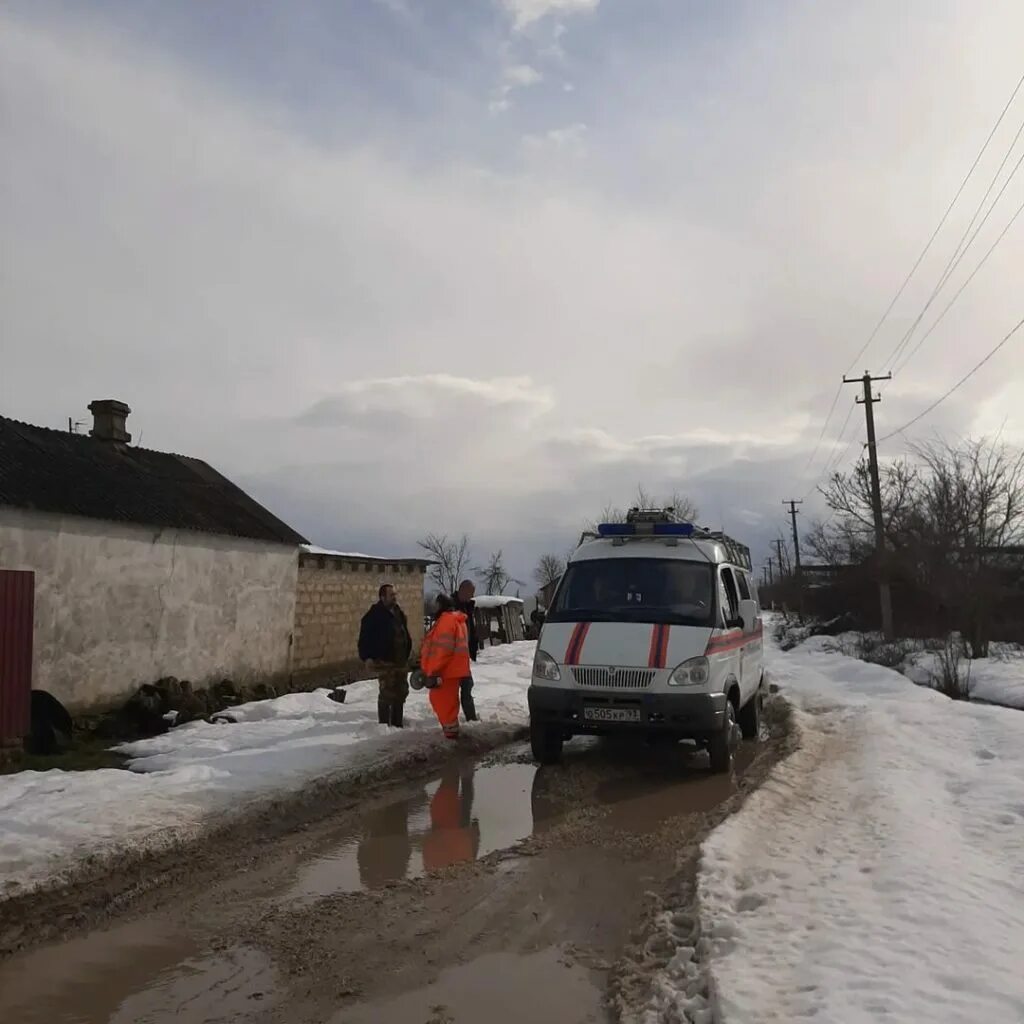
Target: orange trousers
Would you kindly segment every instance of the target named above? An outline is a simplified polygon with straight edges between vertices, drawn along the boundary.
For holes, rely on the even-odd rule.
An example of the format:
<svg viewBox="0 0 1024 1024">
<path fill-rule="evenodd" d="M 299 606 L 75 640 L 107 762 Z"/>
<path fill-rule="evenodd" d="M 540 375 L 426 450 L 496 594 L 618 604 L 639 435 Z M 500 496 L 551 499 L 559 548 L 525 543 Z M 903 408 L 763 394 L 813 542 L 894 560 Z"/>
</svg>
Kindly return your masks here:
<svg viewBox="0 0 1024 1024">
<path fill-rule="evenodd" d="M 460 687 L 461 677 L 441 678 L 440 685 L 429 691 L 429 699 L 441 726 L 447 735 L 458 732 L 458 726 L 460 706 Z"/>
</svg>

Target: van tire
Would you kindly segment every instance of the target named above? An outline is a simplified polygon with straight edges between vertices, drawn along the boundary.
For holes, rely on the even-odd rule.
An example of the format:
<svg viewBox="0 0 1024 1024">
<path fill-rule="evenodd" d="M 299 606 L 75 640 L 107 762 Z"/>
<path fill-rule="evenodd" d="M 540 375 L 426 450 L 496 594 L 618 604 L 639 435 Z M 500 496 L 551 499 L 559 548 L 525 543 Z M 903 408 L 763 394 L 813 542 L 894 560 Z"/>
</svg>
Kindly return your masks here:
<svg viewBox="0 0 1024 1024">
<path fill-rule="evenodd" d="M 542 765 L 549 765 L 558 763 L 561 759 L 564 741 L 563 733 L 558 729 L 536 721 L 531 717 L 530 728 L 530 734 L 531 748 L 534 759 Z"/>
<path fill-rule="evenodd" d="M 740 711 L 738 717 L 738 722 L 744 740 L 759 740 L 762 714 L 763 699 L 760 688 Z"/>
<path fill-rule="evenodd" d="M 726 703 L 725 723 L 723 729 L 711 737 L 708 746 L 711 771 L 715 774 L 727 774 L 733 769 L 734 753 L 737 744 L 737 734 L 738 730 L 734 705 L 730 699 Z"/>
</svg>

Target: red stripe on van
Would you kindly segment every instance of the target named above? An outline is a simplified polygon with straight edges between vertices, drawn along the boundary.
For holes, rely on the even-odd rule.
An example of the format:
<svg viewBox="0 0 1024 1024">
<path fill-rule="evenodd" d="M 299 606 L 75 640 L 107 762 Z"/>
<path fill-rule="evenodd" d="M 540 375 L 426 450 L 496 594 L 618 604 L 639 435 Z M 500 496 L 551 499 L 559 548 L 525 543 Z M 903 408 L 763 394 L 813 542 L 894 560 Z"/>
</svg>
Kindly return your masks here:
<svg viewBox="0 0 1024 1024">
<path fill-rule="evenodd" d="M 590 627 L 590 623 L 582 622 L 576 625 L 571 636 L 566 652 L 564 664 L 569 665 L 578 665 L 587 633 Z"/>
<path fill-rule="evenodd" d="M 650 668 L 664 668 L 666 664 L 670 627 L 666 624 L 657 624 L 653 626 L 650 644 L 648 666 Z"/>
</svg>

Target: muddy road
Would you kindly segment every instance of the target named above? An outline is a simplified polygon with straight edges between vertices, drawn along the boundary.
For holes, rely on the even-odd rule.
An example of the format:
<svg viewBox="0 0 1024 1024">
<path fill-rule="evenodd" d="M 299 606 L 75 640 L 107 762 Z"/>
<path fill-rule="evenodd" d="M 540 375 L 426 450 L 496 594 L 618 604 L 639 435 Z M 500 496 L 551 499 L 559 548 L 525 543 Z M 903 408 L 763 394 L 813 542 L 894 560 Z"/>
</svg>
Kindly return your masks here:
<svg viewBox="0 0 1024 1024">
<path fill-rule="evenodd" d="M 59 940 L 0 960 L 0 1019 L 7 1024 L 211 1024 L 215 1022 L 369 1024 L 495 1024 L 555 1021 L 566 1024 L 628 1019 L 648 1003 L 651 981 L 676 951 L 662 932 L 670 917 L 686 940 L 699 843 L 711 827 L 733 810 L 791 745 L 784 704 L 771 702 L 762 742 L 743 745 L 733 776 L 710 776 L 704 756 L 676 748 L 576 740 L 567 747 L 564 765 L 537 769 L 522 743 L 484 757 L 458 757 L 440 771 L 376 787 L 359 802 L 262 843 L 250 834 L 239 837 L 249 848 L 206 851 L 172 879 L 99 927 L 84 926 Z"/>
</svg>

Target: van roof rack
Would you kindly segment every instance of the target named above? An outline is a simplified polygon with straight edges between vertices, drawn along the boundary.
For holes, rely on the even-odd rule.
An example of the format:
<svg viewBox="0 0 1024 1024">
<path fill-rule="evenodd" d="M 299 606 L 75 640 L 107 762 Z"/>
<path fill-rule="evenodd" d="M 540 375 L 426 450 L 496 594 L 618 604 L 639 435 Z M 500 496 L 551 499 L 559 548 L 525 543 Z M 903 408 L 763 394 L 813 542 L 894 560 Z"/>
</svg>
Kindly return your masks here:
<svg viewBox="0 0 1024 1024">
<path fill-rule="evenodd" d="M 681 520 L 672 509 L 631 508 L 627 514 L 625 523 L 603 523 L 597 525 L 597 537 L 612 538 L 618 543 L 624 543 L 628 538 L 659 536 L 667 539 L 684 537 L 693 540 L 708 540 L 720 544 L 723 548 L 729 561 L 752 572 L 752 562 L 749 547 L 722 531 L 713 531 Z"/>
</svg>

